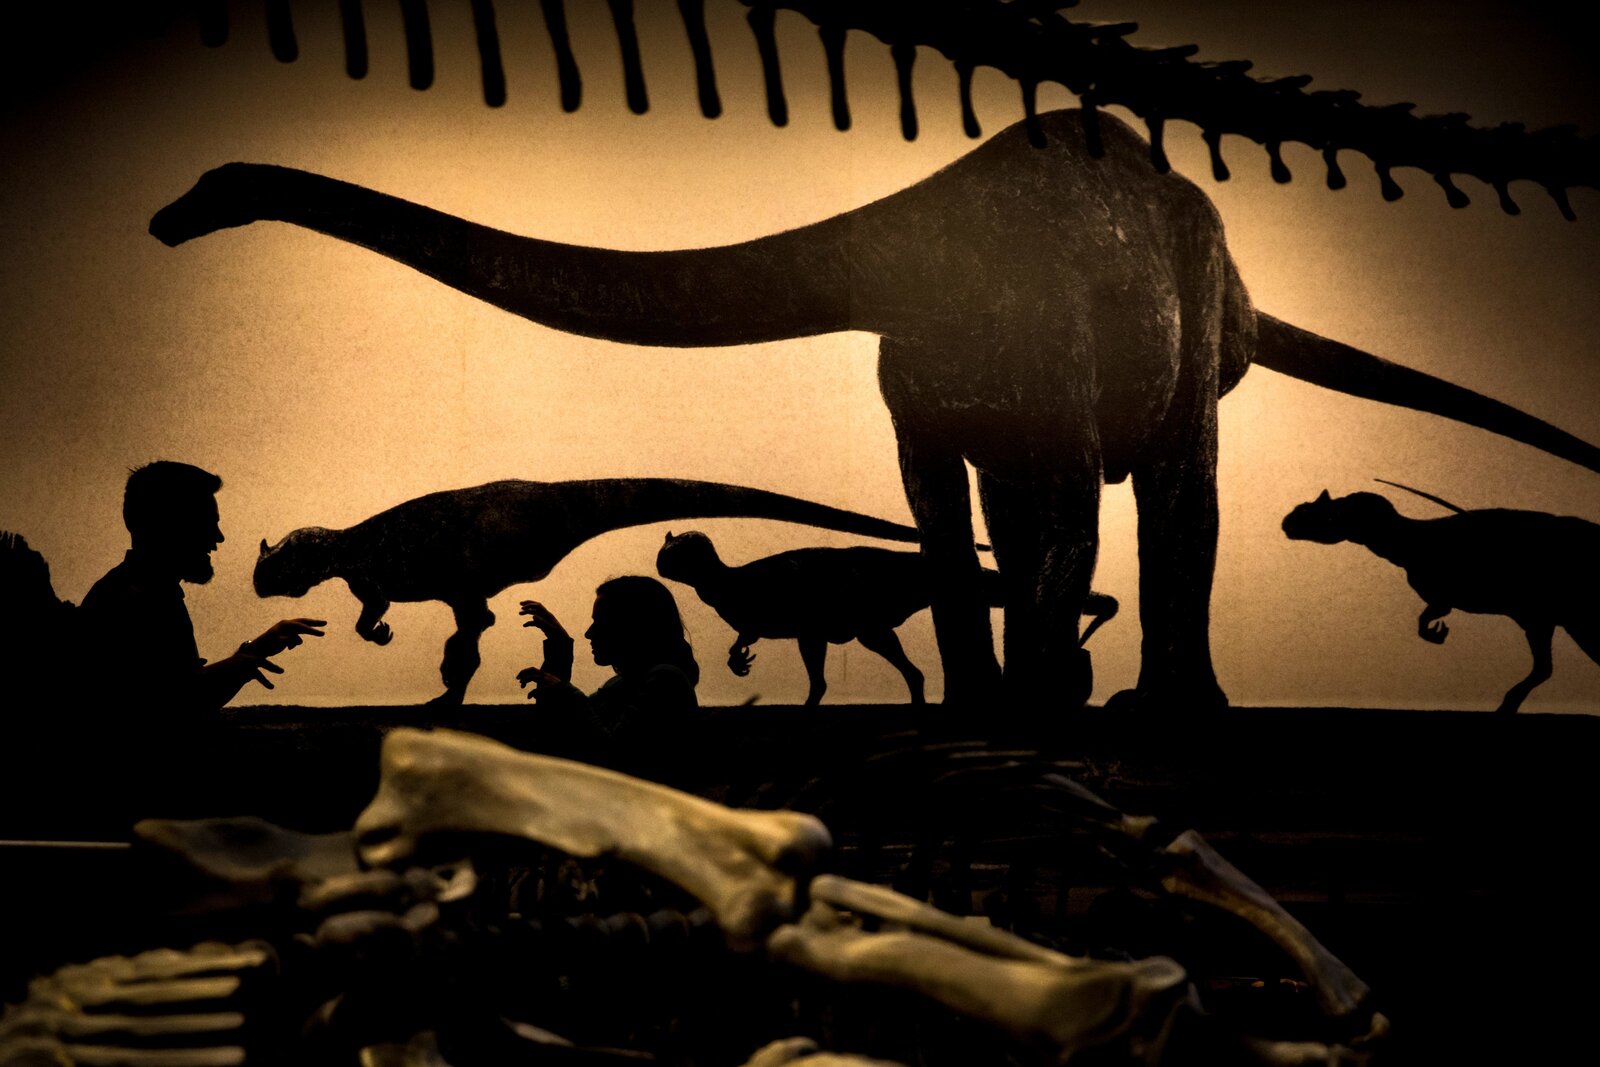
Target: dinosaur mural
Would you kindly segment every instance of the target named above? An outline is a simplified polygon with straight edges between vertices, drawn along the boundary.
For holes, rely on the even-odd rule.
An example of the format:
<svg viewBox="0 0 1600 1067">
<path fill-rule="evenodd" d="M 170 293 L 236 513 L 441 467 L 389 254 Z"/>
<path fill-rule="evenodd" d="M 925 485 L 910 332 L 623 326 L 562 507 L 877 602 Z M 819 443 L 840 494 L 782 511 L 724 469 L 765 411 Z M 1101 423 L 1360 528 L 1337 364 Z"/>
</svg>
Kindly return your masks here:
<svg viewBox="0 0 1600 1067">
<path fill-rule="evenodd" d="M 392 602 L 440 601 L 452 608 L 457 630 L 446 640 L 440 672 L 447 690 L 432 702 L 458 705 L 480 663 L 479 638 L 495 621 L 487 600 L 511 585 L 542 580 L 575 548 L 603 533 L 664 520 L 719 517 L 751 517 L 791 522 L 898 541 L 915 541 L 918 533 L 910 527 L 764 490 L 712 482 L 654 478 L 617 478 L 551 482 L 511 480 L 433 493 L 400 504 L 346 529 L 300 528 L 270 547 L 263 538 L 253 576 L 257 595 L 302 597 L 313 587 L 334 578 L 343 579 L 363 606 L 354 629 L 365 640 L 385 646 L 394 634 L 383 618 Z"/>
<path fill-rule="evenodd" d="M 1072 661 L 1095 558 L 1100 484 L 1132 477 L 1138 506 L 1142 655 L 1136 697 L 1159 706 L 1220 706 L 1227 702 L 1212 669 L 1207 625 L 1217 529 L 1215 472 L 1217 403 L 1253 361 L 1324 387 L 1455 418 L 1600 470 L 1600 450 L 1513 408 L 1255 312 L 1229 256 L 1216 211 L 1192 182 L 1150 166 L 1147 144 L 1124 124 L 1103 116 L 1091 145 L 1080 111 L 1039 115 L 1043 148 L 1020 122 L 926 180 L 861 208 L 799 228 L 728 246 L 642 253 L 561 244 L 500 231 L 349 183 L 283 167 L 238 163 L 218 167 L 151 219 L 150 232 L 169 245 L 265 219 L 288 222 L 372 249 L 504 310 L 558 330 L 617 342 L 670 347 L 744 344 L 852 330 L 878 335 L 880 391 L 894 423 L 904 485 L 935 580 L 933 611 L 948 700 L 976 701 L 1000 681 L 981 590 L 964 463 L 973 464 L 998 567 L 1029 594 L 1008 603 L 1004 639 L 1007 685 L 1026 700 L 1083 691 L 1082 678 L 1061 676 L 1053 665 Z"/>
<path fill-rule="evenodd" d="M 1416 625 L 1419 638 L 1442 646 L 1450 631 L 1443 619 L 1454 610 L 1508 616 L 1522 629 L 1534 662 L 1528 675 L 1507 690 L 1496 710 L 1502 714 L 1515 713 L 1530 693 L 1552 675 L 1552 641 L 1555 629 L 1561 626 L 1590 658 L 1600 664 L 1600 626 L 1595 619 L 1600 587 L 1595 561 L 1600 554 L 1600 525 L 1577 517 L 1510 509 L 1463 509 L 1436 496 L 1382 479 L 1377 479 L 1439 504 L 1454 514 L 1431 519 L 1416 519 L 1401 515 L 1390 501 L 1375 493 L 1361 492 L 1334 498 L 1325 490 L 1315 500 L 1298 505 L 1281 522 L 1287 538 L 1325 544 L 1351 542 L 1404 570 L 1408 585 L 1425 601 Z"/>
<path fill-rule="evenodd" d="M 698 531 L 668 533 L 655 561 L 660 576 L 689 585 L 737 633 L 728 655 L 728 668 L 741 678 L 748 675 L 755 657 L 749 647 L 759 639 L 796 639 L 809 680 L 806 705 L 819 704 L 827 688 L 825 672 L 828 645 L 856 641 L 894 666 L 906 683 L 912 704 L 925 704 L 924 675 L 907 656 L 895 631 L 913 614 L 930 606 L 931 584 L 925 562 L 919 553 L 867 547 L 794 549 L 732 567 L 722 561 L 710 537 Z M 1118 611 L 1118 601 L 1109 595 L 1091 591 L 1084 606 L 1093 619 L 1080 638 L 1080 645 Z M 1000 608 L 1008 599 L 1000 573 L 985 569 L 983 579 L 988 604 Z"/>
<path fill-rule="evenodd" d="M 1414 103 L 1364 104 L 1358 91 L 1307 89 L 1311 75 L 1254 79 L 1249 60 L 1196 61 L 1197 44 L 1144 48 L 1128 42 L 1139 23 L 1075 21 L 1061 14 L 1079 1 L 951 0 L 935 4 L 841 0 L 742 0 L 760 60 L 768 117 L 778 127 L 790 122 L 775 21 L 779 11 L 795 12 L 816 26 L 826 57 L 832 119 L 841 132 L 852 125 L 844 57 L 850 31 L 864 32 L 889 47 L 895 69 L 902 136 L 913 141 L 920 131 L 912 75 L 919 47 L 933 49 L 955 68 L 963 130 L 972 139 L 983 133 L 973 105 L 973 76 L 979 67 L 998 69 L 1017 83 L 1031 141 L 1042 145 L 1047 135 L 1037 113 L 1038 90 L 1043 83 L 1060 83 L 1081 100 L 1086 139 L 1094 156 L 1100 155 L 1099 108 L 1122 105 L 1147 124 L 1151 164 L 1164 173 L 1169 167 L 1163 143 L 1166 123 L 1184 120 L 1202 129 L 1216 180 L 1231 176 L 1221 148 L 1224 135 L 1242 136 L 1266 148 L 1274 181 L 1289 182 L 1291 174 L 1281 155 L 1284 144 L 1301 143 L 1321 152 L 1330 190 L 1347 185 L 1338 154 L 1356 152 L 1372 160 L 1386 201 L 1405 195 L 1391 171 L 1410 166 L 1430 174 L 1454 208 L 1470 202 L 1453 177 L 1467 175 L 1492 186 L 1503 212 L 1520 213 L 1508 186 L 1521 179 L 1541 186 L 1568 220 L 1575 218 L 1567 193 L 1570 187 L 1600 188 L 1600 138 L 1580 137 L 1570 125 L 1530 131 L 1521 123 L 1474 127 L 1465 113 L 1414 115 Z M 675 0 L 693 61 L 696 100 L 706 119 L 724 113 L 702 0 Z M 606 0 L 622 66 L 626 105 L 636 115 L 650 109 L 633 0 Z M 583 99 L 583 81 L 571 40 L 564 0 L 539 0 L 565 112 L 577 111 Z M 493 0 L 472 0 L 473 27 L 485 105 L 501 107 L 508 94 Z M 427 4 L 421 0 L 400 0 L 409 85 L 423 91 L 435 83 L 435 56 Z M 365 79 L 369 69 L 367 33 L 360 0 L 342 0 L 339 13 L 348 76 Z M 264 11 L 272 54 L 283 63 L 300 56 L 292 12 L 283 0 L 266 0 Z M 226 2 L 205 0 L 196 5 L 202 40 L 214 48 L 230 36 Z"/>
</svg>

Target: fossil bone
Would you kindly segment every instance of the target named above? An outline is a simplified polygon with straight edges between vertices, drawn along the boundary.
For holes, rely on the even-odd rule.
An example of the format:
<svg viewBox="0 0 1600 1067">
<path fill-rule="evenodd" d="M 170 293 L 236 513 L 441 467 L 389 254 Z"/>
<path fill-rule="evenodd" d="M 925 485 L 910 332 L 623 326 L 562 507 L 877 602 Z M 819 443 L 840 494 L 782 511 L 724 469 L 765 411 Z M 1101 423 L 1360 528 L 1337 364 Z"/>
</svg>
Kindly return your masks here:
<svg viewBox="0 0 1600 1067">
<path fill-rule="evenodd" d="M 792 1064 L 798 1067 L 903 1067 L 892 1062 L 818 1050 L 816 1042 L 809 1038 L 794 1037 L 771 1042 L 759 1049 L 742 1067 L 787 1067 Z"/>
<path fill-rule="evenodd" d="M 239 994 L 248 975 L 272 965 L 273 953 L 263 945 L 204 943 L 188 950 L 158 949 L 130 957 L 107 957 L 65 967 L 31 982 L 25 1003 L 8 1008 L 0 1021 L 0 1067 L 31 1067 L 42 1064 L 112 1067 L 226 1067 L 244 1062 L 243 1031 L 246 1019 Z"/>
<path fill-rule="evenodd" d="M 754 948 L 774 926 L 795 914 L 796 880 L 832 844 L 827 830 L 816 818 L 793 812 L 736 811 L 656 784 L 581 763 L 520 752 L 485 738 L 457 732 L 402 729 L 390 733 L 382 745 L 380 785 L 375 799 L 357 820 L 356 829 L 361 856 L 372 866 L 389 866 L 409 859 L 428 835 L 486 832 L 534 840 L 580 857 L 614 855 L 676 884 L 706 904 L 734 947 Z"/>
<path fill-rule="evenodd" d="M 1255 882 L 1220 855 L 1196 832 L 1188 829 L 1165 847 L 1161 884 L 1169 893 L 1219 908 L 1241 918 L 1263 933 L 1290 957 L 1312 985 L 1323 1013 L 1342 1020 L 1365 1008 L 1371 989 L 1317 940 L 1315 936 Z M 1377 1037 L 1388 1025 L 1380 1014 L 1371 1018 Z"/>
<path fill-rule="evenodd" d="M 1034 945 L 1023 951 L 1010 944 L 1010 936 L 994 930 L 995 939 L 971 935 L 979 928 L 883 889 L 831 878 L 800 922 L 780 927 L 767 942 L 772 956 L 838 982 L 886 985 L 917 992 L 961 1014 L 988 1023 L 1029 1046 L 1051 1048 L 1063 1062 L 1082 1050 L 1120 1041 L 1137 1057 L 1156 1045 L 1169 1015 L 1192 996 L 1183 967 L 1167 957 L 1154 957 L 1129 963 L 1073 958 Z M 822 899 L 824 893 L 864 909 L 864 916 L 916 923 L 912 929 L 867 932 L 845 912 Z"/>
</svg>

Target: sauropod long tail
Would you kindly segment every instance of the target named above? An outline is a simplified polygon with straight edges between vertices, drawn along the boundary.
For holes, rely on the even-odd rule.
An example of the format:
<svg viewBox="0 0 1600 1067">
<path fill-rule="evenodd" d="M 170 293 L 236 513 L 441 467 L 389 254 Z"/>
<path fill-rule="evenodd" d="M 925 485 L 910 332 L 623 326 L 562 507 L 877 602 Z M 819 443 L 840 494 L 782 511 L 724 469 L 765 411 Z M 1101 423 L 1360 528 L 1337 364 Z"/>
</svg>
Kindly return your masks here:
<svg viewBox="0 0 1600 1067">
<path fill-rule="evenodd" d="M 1331 390 L 1438 415 L 1468 424 L 1531 446 L 1594 471 L 1600 471 L 1600 448 L 1507 404 L 1417 370 L 1403 366 L 1289 324 L 1265 314 L 1257 314 L 1258 334 L 1255 364 Z"/>
</svg>

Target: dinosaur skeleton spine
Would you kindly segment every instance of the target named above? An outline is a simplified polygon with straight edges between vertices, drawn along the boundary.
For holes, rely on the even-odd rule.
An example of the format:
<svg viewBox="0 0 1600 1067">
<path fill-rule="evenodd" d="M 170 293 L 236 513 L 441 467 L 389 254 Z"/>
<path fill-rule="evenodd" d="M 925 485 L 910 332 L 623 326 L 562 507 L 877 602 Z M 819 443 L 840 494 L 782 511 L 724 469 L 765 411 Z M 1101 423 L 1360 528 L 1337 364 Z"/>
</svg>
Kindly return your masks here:
<svg viewBox="0 0 1600 1067">
<path fill-rule="evenodd" d="M 1138 24 L 1072 22 L 1059 13 L 1077 0 L 958 0 L 929 5 L 897 0 L 744 0 L 762 69 L 769 118 L 780 127 L 789 121 L 776 35 L 777 10 L 795 11 L 817 27 L 827 64 L 834 124 L 843 131 L 852 124 L 843 64 L 849 31 L 864 32 L 889 46 L 897 74 L 902 134 L 913 140 L 919 131 L 911 74 L 918 46 L 946 56 L 957 72 L 963 129 L 970 138 L 982 135 L 970 95 L 974 70 L 981 66 L 997 69 L 1018 83 L 1032 139 L 1043 142 L 1036 112 L 1037 87 L 1058 82 L 1080 98 L 1091 145 L 1097 141 L 1098 108 L 1121 105 L 1147 124 L 1152 165 L 1160 172 L 1170 168 L 1163 145 L 1165 123 L 1182 119 L 1201 128 L 1217 181 L 1231 176 L 1221 150 L 1224 135 L 1243 136 L 1265 147 L 1276 182 L 1291 180 L 1280 150 L 1287 143 L 1301 143 L 1323 154 L 1329 189 L 1348 184 L 1338 159 L 1340 152 L 1355 152 L 1372 160 L 1386 201 L 1403 196 L 1392 170 L 1410 166 L 1430 174 L 1455 208 L 1470 202 L 1453 177 L 1469 175 L 1493 187 L 1504 212 L 1518 214 L 1510 183 L 1525 180 L 1542 186 L 1568 220 L 1575 218 L 1567 193 L 1573 187 L 1600 188 L 1600 138 L 1579 136 L 1572 125 L 1530 131 L 1520 122 L 1484 127 L 1469 125 L 1468 114 L 1416 115 L 1412 103 L 1363 104 L 1355 90 L 1305 90 L 1312 77 L 1252 78 L 1250 61 L 1195 62 L 1198 45 L 1142 49 L 1126 41 Z M 676 0 L 693 59 L 699 108 L 708 119 L 722 113 L 702 0 Z M 632 0 L 606 0 L 620 50 L 627 107 L 636 114 L 650 107 Z M 554 55 L 561 105 L 569 113 L 581 105 L 582 79 L 569 37 L 564 0 L 539 0 Z M 485 103 L 497 108 L 508 98 L 493 0 L 471 0 Z M 425 0 L 400 0 L 411 88 L 427 89 L 435 78 L 432 36 Z M 361 0 L 339 0 L 348 75 L 362 79 L 368 70 L 366 32 Z M 293 63 L 299 51 L 288 0 L 265 0 L 269 44 L 277 60 Z M 195 0 L 203 43 L 219 47 L 229 36 L 224 0 Z"/>
</svg>

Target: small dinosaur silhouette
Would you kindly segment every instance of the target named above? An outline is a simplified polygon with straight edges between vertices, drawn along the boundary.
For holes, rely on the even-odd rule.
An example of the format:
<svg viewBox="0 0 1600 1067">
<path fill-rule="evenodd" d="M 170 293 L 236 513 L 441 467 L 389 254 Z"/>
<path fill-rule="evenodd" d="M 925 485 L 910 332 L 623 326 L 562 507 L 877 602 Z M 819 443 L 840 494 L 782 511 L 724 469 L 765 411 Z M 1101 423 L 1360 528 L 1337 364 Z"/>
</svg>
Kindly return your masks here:
<svg viewBox="0 0 1600 1067">
<path fill-rule="evenodd" d="M 746 677 L 755 658 L 749 647 L 759 639 L 797 639 L 810 683 L 805 705 L 817 705 L 826 691 L 825 666 L 828 645 L 856 641 L 892 664 L 903 676 L 913 704 L 925 704 L 923 674 L 906 655 L 894 631 L 913 614 L 930 606 L 932 574 L 920 553 L 861 546 L 845 548 L 804 548 L 782 552 L 737 566 L 724 564 L 707 534 L 691 530 L 682 534 L 668 533 L 655 561 L 660 576 L 689 585 L 738 634 L 729 652 L 728 665 L 735 675 Z M 1118 602 L 1109 595 L 1091 591 L 1084 612 L 1095 617 L 1079 639 L 1080 646 L 1118 610 Z M 1006 601 L 1000 572 L 983 570 L 983 587 L 989 606 L 1002 607 Z"/>
<path fill-rule="evenodd" d="M 1507 714 L 1515 712 L 1531 691 L 1551 676 L 1551 643 L 1555 627 L 1562 626 L 1585 653 L 1600 664 L 1600 525 L 1575 517 L 1512 509 L 1464 509 L 1410 487 L 1386 482 L 1452 509 L 1455 514 L 1424 520 L 1401 516 L 1391 502 L 1377 493 L 1360 492 L 1333 499 L 1325 489 L 1316 500 L 1295 507 L 1281 523 L 1288 538 L 1327 544 L 1351 541 L 1405 570 L 1408 583 L 1426 602 L 1418 621 L 1418 635 L 1430 643 L 1443 644 L 1450 630 L 1442 618 L 1455 609 L 1473 613 L 1506 615 L 1522 627 L 1534 659 L 1532 672 L 1508 690 L 1497 710 Z"/>
<path fill-rule="evenodd" d="M 872 203 L 813 224 L 723 247 L 642 252 L 570 245 L 507 233 L 349 183 L 283 167 L 233 163 L 214 169 L 151 219 L 150 232 L 169 245 L 262 220 L 285 221 L 372 249 L 495 306 L 560 331 L 632 344 L 677 347 L 749 344 L 850 330 L 879 335 L 879 383 L 894 427 L 904 488 L 935 578 L 932 609 L 949 702 L 988 700 L 1001 680 L 973 542 L 968 463 L 973 466 L 998 568 L 1029 594 L 1006 605 L 1004 682 L 1013 701 L 1032 706 L 1086 690 L 1070 666 L 1097 553 L 1100 486 L 1132 477 L 1138 512 L 1142 663 L 1133 700 L 1162 709 L 1225 706 L 1210 658 L 1209 621 L 1218 521 L 1216 486 L 1218 399 L 1237 384 L 1253 361 L 1324 387 L 1458 419 L 1600 470 L 1600 450 L 1507 405 L 1256 312 L 1229 254 L 1216 209 L 1193 183 L 1150 167 L 1148 144 L 1115 118 L 1101 114 L 1091 146 L 1079 111 L 1037 116 L 1047 144 L 1036 149 L 1021 122 L 921 182 Z"/>
<path fill-rule="evenodd" d="M 684 518 L 739 517 L 774 519 L 897 541 L 917 541 L 915 528 L 781 494 L 724 483 L 658 478 L 619 478 L 550 482 L 509 480 L 425 495 L 400 504 L 344 530 L 309 527 L 294 530 L 273 547 L 263 539 L 253 578 L 258 596 L 304 596 L 315 584 L 342 577 L 363 606 L 354 629 L 363 639 L 385 646 L 394 634 L 383 618 L 391 602 L 442 601 L 454 612 L 457 629 L 446 641 L 440 671 L 447 690 L 432 702 L 458 705 L 480 663 L 479 637 L 496 620 L 486 601 L 510 585 L 541 580 L 576 547 L 601 534 L 626 527 Z"/>
</svg>

